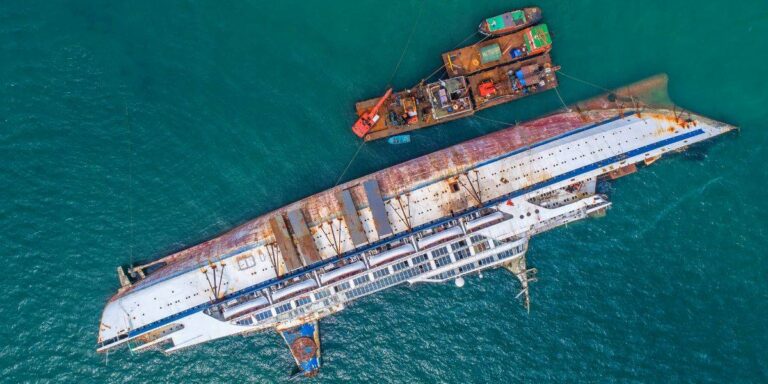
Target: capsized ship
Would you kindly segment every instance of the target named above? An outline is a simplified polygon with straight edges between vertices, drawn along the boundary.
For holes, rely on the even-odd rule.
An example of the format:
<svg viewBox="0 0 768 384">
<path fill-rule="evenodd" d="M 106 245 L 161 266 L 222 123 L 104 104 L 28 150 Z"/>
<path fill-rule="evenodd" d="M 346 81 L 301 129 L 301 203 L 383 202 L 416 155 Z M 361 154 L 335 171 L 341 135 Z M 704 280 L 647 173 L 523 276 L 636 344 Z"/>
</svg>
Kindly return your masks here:
<svg viewBox="0 0 768 384">
<path fill-rule="evenodd" d="M 536 270 L 529 267 L 525 256 L 530 236 L 606 211 L 612 202 L 596 188 L 598 180 L 621 177 L 666 155 L 730 131 L 735 127 L 675 107 L 666 97 L 666 77 L 661 75 L 579 104 L 562 111 L 441 150 L 334 187 L 254 219 L 214 239 L 150 263 L 117 272 L 122 286 L 106 305 L 99 328 L 98 351 L 103 352 L 127 345 L 134 351 L 156 350 L 174 352 L 220 338 L 271 330 L 280 332 L 299 368 L 308 376 L 317 373 L 321 363 L 319 320 L 340 311 L 358 299 L 398 285 L 457 281 L 493 268 L 505 268 L 519 281 L 523 305 L 530 303 L 529 286 Z"/>
</svg>

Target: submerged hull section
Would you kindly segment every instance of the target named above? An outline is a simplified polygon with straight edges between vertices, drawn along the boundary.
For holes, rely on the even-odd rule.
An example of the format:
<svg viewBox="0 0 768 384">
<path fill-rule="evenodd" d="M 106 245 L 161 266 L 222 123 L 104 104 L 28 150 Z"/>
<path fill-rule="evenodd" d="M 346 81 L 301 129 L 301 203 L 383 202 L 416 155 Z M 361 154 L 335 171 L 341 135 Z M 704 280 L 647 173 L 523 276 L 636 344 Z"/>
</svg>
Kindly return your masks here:
<svg viewBox="0 0 768 384">
<path fill-rule="evenodd" d="M 280 331 L 281 335 L 288 346 L 295 361 L 301 372 L 308 376 L 314 376 L 318 371 L 320 367 L 320 355 L 321 357 L 320 345 L 319 322 L 315 321 Z"/>
<path fill-rule="evenodd" d="M 335 187 L 255 219 L 218 238 L 158 260 L 148 275 L 146 266 L 135 267 L 128 275 L 142 277 L 126 283 L 105 307 L 99 337 L 99 351 L 109 350 L 130 342 L 134 350 L 160 349 L 168 353 L 222 337 L 271 329 L 282 332 L 298 364 L 305 373 L 313 374 L 320 362 L 317 320 L 342 310 L 353 301 L 384 289 L 404 284 L 445 282 L 492 268 L 506 267 L 520 281 L 522 302 L 529 303 L 528 285 L 534 278 L 535 270 L 526 268 L 525 254 L 530 236 L 584 218 L 605 213 L 611 202 L 594 190 L 598 179 L 616 178 L 633 172 L 635 166 L 729 131 L 734 127 L 674 108 L 665 96 L 666 77 L 658 77 L 577 105 L 564 111 L 442 150 Z M 313 325 L 313 336 L 294 346 L 294 342 L 310 330 L 306 326 Z"/>
</svg>

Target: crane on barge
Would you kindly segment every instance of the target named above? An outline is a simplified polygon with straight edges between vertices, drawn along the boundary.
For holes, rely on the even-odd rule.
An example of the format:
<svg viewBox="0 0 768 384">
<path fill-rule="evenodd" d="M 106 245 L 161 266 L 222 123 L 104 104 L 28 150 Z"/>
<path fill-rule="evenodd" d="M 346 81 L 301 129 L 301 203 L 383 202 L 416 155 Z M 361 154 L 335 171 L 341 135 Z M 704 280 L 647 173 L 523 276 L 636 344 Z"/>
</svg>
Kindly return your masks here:
<svg viewBox="0 0 768 384">
<path fill-rule="evenodd" d="M 385 93 L 378 101 L 373 108 L 367 112 L 362 114 L 352 127 L 353 131 L 358 137 L 362 138 L 369 132 L 380 118 L 377 112 L 390 96 L 393 89 L 389 88 Z"/>
</svg>

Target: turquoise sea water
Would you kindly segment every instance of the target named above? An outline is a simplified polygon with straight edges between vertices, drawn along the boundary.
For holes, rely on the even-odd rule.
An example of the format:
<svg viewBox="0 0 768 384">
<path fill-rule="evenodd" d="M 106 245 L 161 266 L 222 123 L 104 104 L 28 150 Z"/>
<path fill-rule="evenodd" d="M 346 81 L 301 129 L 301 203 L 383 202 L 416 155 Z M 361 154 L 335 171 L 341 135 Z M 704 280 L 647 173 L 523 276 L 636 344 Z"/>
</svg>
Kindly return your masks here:
<svg viewBox="0 0 768 384">
<path fill-rule="evenodd" d="M 389 81 L 420 7 L 425 7 L 409 49 L 392 82 L 396 87 L 409 86 L 440 65 L 440 54 L 463 40 L 483 18 L 526 3 L 514 1 L 455 1 L 218 2 L 92 1 L 0 1 L 0 293 L 0 382 L 187 382 L 285 382 L 294 365 L 277 333 L 223 339 L 175 355 L 114 353 L 107 360 L 94 352 L 102 305 L 118 288 L 115 266 L 158 257 L 209 238 L 250 218 L 332 186 L 359 143 L 349 131 L 355 100 L 378 95 Z M 612 185 L 614 206 L 605 218 L 585 221 L 534 238 L 528 262 L 539 269 L 540 281 L 533 286 L 530 315 L 516 302 L 517 282 L 502 270 L 471 278 L 462 290 L 450 284 L 393 289 L 365 299 L 322 323 L 324 363 L 318 382 L 768 382 L 768 173 L 765 161 L 768 155 L 768 4 L 764 1 L 538 1 L 555 38 L 553 56 L 568 74 L 613 88 L 659 72 L 669 73 L 672 98 L 681 106 L 742 127 L 741 131 L 686 154 L 666 159 Z M 411 145 L 393 147 L 383 142 L 364 146 L 346 180 L 503 127 L 485 120 L 467 119 L 413 134 Z M 560 106 L 552 92 L 480 113 L 482 117 L 511 122 L 529 119 Z M 597 93 L 594 88 L 561 77 L 563 99 L 570 103 Z"/>
</svg>

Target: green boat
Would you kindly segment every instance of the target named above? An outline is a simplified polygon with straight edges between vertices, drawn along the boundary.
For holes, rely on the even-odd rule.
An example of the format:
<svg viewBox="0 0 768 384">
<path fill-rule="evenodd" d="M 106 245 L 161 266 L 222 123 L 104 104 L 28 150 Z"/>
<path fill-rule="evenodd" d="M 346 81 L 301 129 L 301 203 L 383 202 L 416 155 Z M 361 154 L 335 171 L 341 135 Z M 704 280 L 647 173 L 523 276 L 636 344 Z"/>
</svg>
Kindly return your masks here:
<svg viewBox="0 0 768 384">
<path fill-rule="evenodd" d="M 536 24 L 542 19 L 541 9 L 537 7 L 529 7 L 504 13 L 500 15 L 485 19 L 479 26 L 478 31 L 485 36 L 499 36 L 518 31 Z"/>
</svg>

